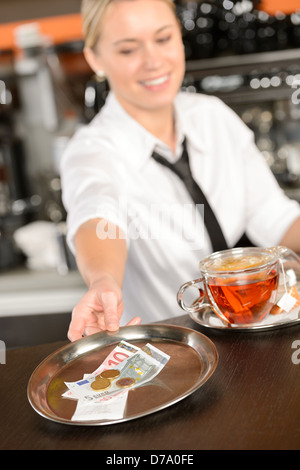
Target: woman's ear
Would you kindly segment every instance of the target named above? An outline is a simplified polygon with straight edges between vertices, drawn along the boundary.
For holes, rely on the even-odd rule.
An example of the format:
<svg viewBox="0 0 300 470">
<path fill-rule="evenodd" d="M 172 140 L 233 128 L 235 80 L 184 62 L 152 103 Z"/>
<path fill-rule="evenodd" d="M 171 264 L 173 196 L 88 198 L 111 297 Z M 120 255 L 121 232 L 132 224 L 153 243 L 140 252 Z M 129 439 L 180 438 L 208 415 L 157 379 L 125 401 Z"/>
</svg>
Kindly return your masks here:
<svg viewBox="0 0 300 470">
<path fill-rule="evenodd" d="M 83 51 L 85 58 L 92 70 L 96 73 L 101 72 L 102 70 L 101 66 L 101 62 L 97 56 L 95 54 L 91 48 L 87 47 L 85 47 Z"/>
</svg>

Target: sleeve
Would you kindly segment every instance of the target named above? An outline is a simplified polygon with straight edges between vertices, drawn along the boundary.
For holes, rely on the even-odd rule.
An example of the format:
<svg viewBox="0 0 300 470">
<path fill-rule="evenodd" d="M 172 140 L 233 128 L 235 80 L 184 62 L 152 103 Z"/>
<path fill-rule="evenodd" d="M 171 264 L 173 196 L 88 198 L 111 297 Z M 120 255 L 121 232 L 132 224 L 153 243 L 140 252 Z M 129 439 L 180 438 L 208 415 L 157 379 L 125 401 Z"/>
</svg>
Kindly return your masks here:
<svg viewBox="0 0 300 470">
<path fill-rule="evenodd" d="M 254 134 L 236 113 L 230 108 L 218 99 L 214 99 L 219 105 L 219 114 L 222 118 L 227 134 L 227 138 L 230 138 L 233 158 L 235 168 L 231 170 L 236 172 L 236 177 L 241 179 L 237 183 L 238 186 L 243 185 L 242 192 L 242 205 L 244 225 L 243 229 L 251 240 L 258 246 L 270 246 L 277 245 L 292 224 L 300 215 L 300 206 L 298 202 L 289 198 L 280 186 L 270 168 L 255 143 Z M 221 133 L 215 125 L 215 133 Z"/>
<path fill-rule="evenodd" d="M 259 246 L 268 246 L 277 245 L 291 225 L 300 215 L 300 207 L 298 202 L 289 198 L 284 192 L 278 183 L 270 168 L 264 159 L 263 156 L 255 144 L 252 132 L 251 132 L 247 141 L 247 146 L 242 153 L 244 161 L 244 173 L 246 204 L 246 231 L 250 239 Z"/>
<path fill-rule="evenodd" d="M 71 251 L 75 254 L 74 237 L 78 229 L 84 222 L 96 218 L 102 218 L 111 223 L 105 226 L 98 225 L 97 230 L 99 238 L 113 237 L 117 235 L 114 230 L 115 225 L 120 228 L 126 238 L 127 229 L 126 212 L 126 183 L 125 172 L 119 159 L 113 154 L 113 150 L 105 140 L 93 135 L 87 127 L 81 130 L 73 137 L 64 154 L 60 166 L 60 171 L 62 186 L 62 198 L 67 214 L 67 241 Z"/>
</svg>

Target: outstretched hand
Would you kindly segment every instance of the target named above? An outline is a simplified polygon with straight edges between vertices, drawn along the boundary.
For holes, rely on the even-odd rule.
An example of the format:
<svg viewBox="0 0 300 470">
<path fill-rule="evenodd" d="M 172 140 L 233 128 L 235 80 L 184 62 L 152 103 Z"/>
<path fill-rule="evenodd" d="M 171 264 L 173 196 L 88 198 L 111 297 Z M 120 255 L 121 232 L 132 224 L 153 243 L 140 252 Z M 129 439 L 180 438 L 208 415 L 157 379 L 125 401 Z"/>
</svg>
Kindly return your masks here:
<svg viewBox="0 0 300 470">
<path fill-rule="evenodd" d="M 93 284 L 72 311 L 72 317 L 68 332 L 68 337 L 70 341 L 74 341 L 86 336 L 102 331 L 109 331 L 111 332 L 118 331 L 120 319 L 123 312 L 123 307 L 122 293 L 121 289 L 117 283 L 113 278 L 108 277 L 105 279 L 100 279 Z M 127 325 L 134 325 L 142 323 L 140 317 L 134 317 Z"/>
</svg>

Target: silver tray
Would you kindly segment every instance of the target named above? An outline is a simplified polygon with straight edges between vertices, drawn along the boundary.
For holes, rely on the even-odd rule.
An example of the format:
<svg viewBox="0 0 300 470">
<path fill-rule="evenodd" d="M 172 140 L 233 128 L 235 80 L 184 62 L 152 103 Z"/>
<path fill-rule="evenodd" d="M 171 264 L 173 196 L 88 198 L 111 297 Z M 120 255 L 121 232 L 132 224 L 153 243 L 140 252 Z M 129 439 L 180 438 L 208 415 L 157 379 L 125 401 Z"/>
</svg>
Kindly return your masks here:
<svg viewBox="0 0 300 470">
<path fill-rule="evenodd" d="M 47 357 L 34 371 L 29 381 L 27 392 L 28 400 L 35 411 L 43 417 L 55 422 L 73 425 L 88 425 L 92 426 L 114 424 L 138 418 L 161 410 L 183 399 L 194 392 L 206 382 L 214 372 L 218 362 L 218 354 L 214 343 L 204 335 L 191 329 L 174 326 L 158 324 L 143 325 L 122 327 L 117 334 L 98 333 L 68 344 Z M 67 389 L 65 382 L 71 382 L 81 379 L 84 374 L 93 372 L 122 339 L 140 347 L 149 342 L 169 355 L 170 359 L 160 373 L 151 381 L 144 385 L 129 391 L 124 416 L 120 419 L 77 421 L 71 420 L 78 402 L 61 396 Z"/>
</svg>

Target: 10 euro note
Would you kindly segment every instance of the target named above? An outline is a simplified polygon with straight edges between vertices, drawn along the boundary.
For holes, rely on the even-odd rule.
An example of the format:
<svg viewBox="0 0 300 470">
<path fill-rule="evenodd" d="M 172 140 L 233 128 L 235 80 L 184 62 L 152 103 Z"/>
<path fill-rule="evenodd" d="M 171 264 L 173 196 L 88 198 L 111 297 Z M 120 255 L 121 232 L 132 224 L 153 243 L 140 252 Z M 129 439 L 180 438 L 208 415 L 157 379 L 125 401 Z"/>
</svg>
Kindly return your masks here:
<svg viewBox="0 0 300 470">
<path fill-rule="evenodd" d="M 119 375 L 118 379 L 112 382 L 108 390 L 102 391 L 96 391 L 92 389 L 91 384 L 95 381 L 96 377 L 95 375 L 88 376 L 83 380 L 73 383 L 71 389 L 73 397 L 75 397 L 79 400 L 91 401 L 98 400 L 104 397 L 112 396 L 124 391 L 123 386 L 127 388 L 129 383 L 130 388 L 135 388 L 148 382 L 154 378 L 161 371 L 168 361 L 170 357 L 162 351 L 148 343 L 143 348 L 139 349 L 129 357 L 113 367 L 115 369 L 119 371 Z"/>
<path fill-rule="evenodd" d="M 67 385 L 68 390 L 62 394 L 63 397 L 73 399 L 78 399 L 78 396 L 72 392 L 73 388 L 79 383 L 81 383 L 87 380 L 91 377 L 95 378 L 97 376 L 106 369 L 110 369 L 115 367 L 123 361 L 127 359 L 141 349 L 123 340 L 111 351 L 111 352 L 105 359 L 93 372 L 89 374 L 85 374 L 81 380 L 73 382 L 65 382 L 66 387 Z"/>
</svg>

